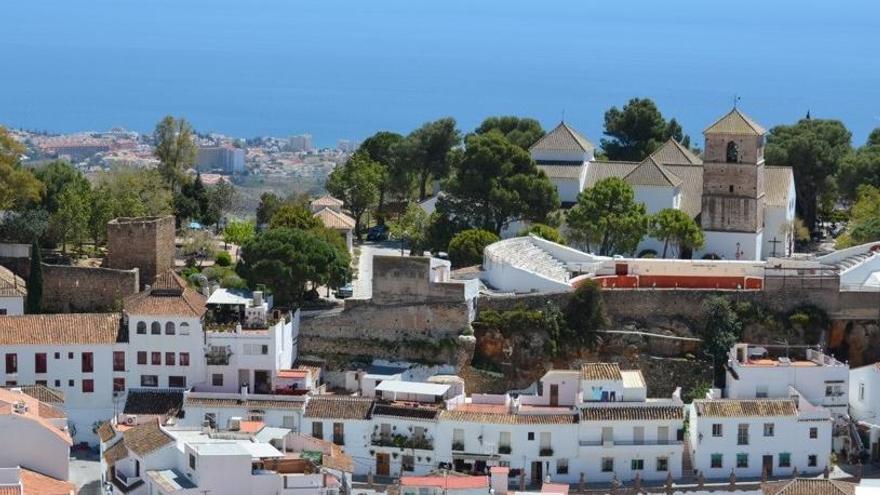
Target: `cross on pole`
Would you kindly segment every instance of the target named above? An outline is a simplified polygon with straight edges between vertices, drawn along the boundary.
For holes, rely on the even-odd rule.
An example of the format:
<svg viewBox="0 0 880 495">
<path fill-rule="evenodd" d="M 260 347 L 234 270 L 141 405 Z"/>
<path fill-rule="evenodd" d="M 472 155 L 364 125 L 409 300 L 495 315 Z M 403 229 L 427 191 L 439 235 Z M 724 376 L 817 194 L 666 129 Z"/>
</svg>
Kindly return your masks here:
<svg viewBox="0 0 880 495">
<path fill-rule="evenodd" d="M 772 246 L 772 251 L 771 256 L 775 257 L 776 255 L 777 245 L 782 243 L 782 241 L 779 241 L 774 235 L 774 238 L 770 241 L 769 241 Z"/>
</svg>

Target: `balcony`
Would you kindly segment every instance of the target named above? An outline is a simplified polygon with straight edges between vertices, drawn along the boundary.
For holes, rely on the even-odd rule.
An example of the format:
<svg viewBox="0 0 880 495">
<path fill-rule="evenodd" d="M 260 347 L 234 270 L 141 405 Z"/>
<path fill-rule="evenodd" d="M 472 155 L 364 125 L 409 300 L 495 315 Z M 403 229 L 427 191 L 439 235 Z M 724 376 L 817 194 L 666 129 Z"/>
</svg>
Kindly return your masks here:
<svg viewBox="0 0 880 495">
<path fill-rule="evenodd" d="M 463 442 L 453 442 L 451 447 L 453 451 L 464 451 L 465 447 Z"/>
<path fill-rule="evenodd" d="M 232 354 L 231 352 L 209 352 L 205 354 L 206 360 L 207 365 L 217 365 L 224 366 L 229 365 Z"/>
<path fill-rule="evenodd" d="M 371 445 L 381 447 L 393 447 L 405 449 L 433 450 L 433 440 L 427 437 L 421 436 L 416 436 L 406 437 L 405 435 L 395 434 L 391 435 L 375 434 L 371 436 Z"/>
<path fill-rule="evenodd" d="M 580 440 L 578 444 L 582 447 L 589 447 L 600 446 L 604 447 L 623 446 L 651 446 L 680 445 L 684 442 L 676 440 Z"/>
<path fill-rule="evenodd" d="M 498 454 L 509 454 L 513 451 L 512 450 L 511 446 L 507 445 L 502 445 L 498 447 Z"/>
<path fill-rule="evenodd" d="M 553 449 L 548 447 L 540 448 L 539 455 L 542 457 L 553 456 Z"/>
<path fill-rule="evenodd" d="M 126 492 L 130 491 L 144 483 L 140 476 L 128 475 L 122 472 L 117 470 L 115 473 L 114 482 L 121 491 Z"/>
</svg>

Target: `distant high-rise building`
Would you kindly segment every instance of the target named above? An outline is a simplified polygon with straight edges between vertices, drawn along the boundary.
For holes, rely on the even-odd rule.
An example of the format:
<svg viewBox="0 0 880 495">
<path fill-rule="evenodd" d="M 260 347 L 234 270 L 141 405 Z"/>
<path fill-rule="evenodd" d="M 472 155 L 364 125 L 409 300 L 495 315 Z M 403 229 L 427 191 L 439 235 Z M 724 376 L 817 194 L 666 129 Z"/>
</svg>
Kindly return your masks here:
<svg viewBox="0 0 880 495">
<path fill-rule="evenodd" d="M 299 135 L 291 136 L 288 141 L 288 145 L 292 151 L 301 152 L 309 152 L 314 150 L 312 138 L 311 134 L 303 134 Z"/>
<path fill-rule="evenodd" d="M 245 150 L 231 146 L 216 146 L 212 147 L 199 147 L 197 157 L 196 164 L 199 171 L 211 171 L 218 170 L 228 174 L 242 173 L 245 169 Z"/>
</svg>

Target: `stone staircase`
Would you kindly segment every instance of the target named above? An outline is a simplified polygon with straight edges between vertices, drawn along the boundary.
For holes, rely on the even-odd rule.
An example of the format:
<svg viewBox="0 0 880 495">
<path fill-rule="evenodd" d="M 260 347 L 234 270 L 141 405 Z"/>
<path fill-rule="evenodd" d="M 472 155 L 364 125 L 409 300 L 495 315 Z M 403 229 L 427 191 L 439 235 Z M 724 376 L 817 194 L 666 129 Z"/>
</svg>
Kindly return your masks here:
<svg viewBox="0 0 880 495">
<path fill-rule="evenodd" d="M 513 265 L 548 277 L 557 280 L 566 280 L 568 275 L 565 264 L 544 250 L 532 243 L 530 238 L 524 238 L 517 242 L 508 244 L 505 248 Z"/>
<path fill-rule="evenodd" d="M 689 439 L 685 439 L 683 444 L 682 463 L 682 475 L 678 483 L 685 484 L 694 483 L 696 480 L 696 474 L 694 471 L 692 459 L 692 452 Z"/>
<path fill-rule="evenodd" d="M 841 260 L 834 265 L 842 272 L 860 264 L 866 260 L 874 256 L 877 253 L 871 252 L 867 252 L 850 256 Z"/>
</svg>

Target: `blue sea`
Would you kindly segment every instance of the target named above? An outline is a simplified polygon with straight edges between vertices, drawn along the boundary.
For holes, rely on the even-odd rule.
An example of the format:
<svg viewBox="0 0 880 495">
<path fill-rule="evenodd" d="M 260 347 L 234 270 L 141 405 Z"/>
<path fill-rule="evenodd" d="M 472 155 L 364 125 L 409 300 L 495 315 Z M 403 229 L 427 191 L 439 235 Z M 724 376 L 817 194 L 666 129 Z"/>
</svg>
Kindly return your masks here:
<svg viewBox="0 0 880 495">
<path fill-rule="evenodd" d="M 333 145 L 339 138 L 360 140 L 378 130 L 406 132 L 425 121 L 453 115 L 464 130 L 471 130 L 487 115 L 514 114 L 538 118 L 548 129 L 564 118 L 598 143 L 605 109 L 636 96 L 653 97 L 666 117 L 676 117 L 693 136 L 732 106 L 734 95 L 740 95 L 740 107 L 767 127 L 795 121 L 809 112 L 815 117 L 843 119 L 860 145 L 872 128 L 880 127 L 880 0 L 680 0 L 532 0 L 56 0 L 6 0 L 0 8 L 0 124 L 59 132 L 107 129 L 115 125 L 148 132 L 165 113 L 187 117 L 200 132 L 216 131 L 243 137 L 311 133 L 319 145 Z"/>
</svg>

